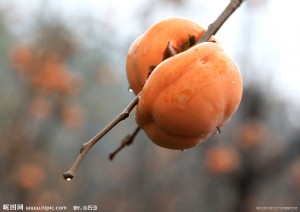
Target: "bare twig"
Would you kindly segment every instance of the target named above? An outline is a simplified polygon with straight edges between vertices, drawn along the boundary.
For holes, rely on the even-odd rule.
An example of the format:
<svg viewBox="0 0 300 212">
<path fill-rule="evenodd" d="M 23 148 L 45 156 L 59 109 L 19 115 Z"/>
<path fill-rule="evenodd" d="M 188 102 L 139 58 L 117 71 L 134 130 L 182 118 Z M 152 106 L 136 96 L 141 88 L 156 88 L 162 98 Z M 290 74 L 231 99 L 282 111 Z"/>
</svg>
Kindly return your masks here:
<svg viewBox="0 0 300 212">
<path fill-rule="evenodd" d="M 95 144 L 107 133 L 115 126 L 120 122 L 128 117 L 131 111 L 138 103 L 141 92 L 140 92 L 124 110 L 119 116 L 118 116 L 108 125 L 93 138 L 89 141 L 83 144 L 81 148 L 78 156 L 76 160 L 70 169 L 70 170 L 63 174 L 64 178 L 69 181 L 74 177 L 74 174 L 78 166 L 91 147 Z M 211 36 L 216 34 L 217 32 L 225 22 L 231 15 L 241 4 L 244 0 L 231 0 L 230 2 L 224 10 L 220 15 L 213 23 L 209 25 L 208 29 L 201 37 L 196 43 L 197 44 L 208 41 Z M 110 154 L 111 161 L 117 153 L 126 146 L 131 144 L 134 138 L 139 131 L 141 127 L 137 127 L 135 131 L 124 139 L 120 147 Z M 216 129 L 220 132 L 219 128 Z"/>
<path fill-rule="evenodd" d="M 87 142 L 83 144 L 81 148 L 78 156 L 76 160 L 70 169 L 70 170 L 63 174 L 64 179 L 69 180 L 71 180 L 74 176 L 74 174 L 79 164 L 84 157 L 92 146 L 95 144 L 106 134 L 115 126 L 120 122 L 128 117 L 131 111 L 137 104 L 141 93 L 140 92 L 124 110 L 124 111 L 118 116 L 109 124 L 93 138 Z"/>
<path fill-rule="evenodd" d="M 214 35 L 215 35 L 225 22 L 242 3 L 245 0 L 231 0 L 229 4 L 227 6 L 215 21 L 211 24 L 209 26 L 207 30 L 201 37 L 197 42 L 197 44 L 199 43 L 208 41 L 211 36 Z"/>
<path fill-rule="evenodd" d="M 110 152 L 109 159 L 112 160 L 113 160 L 117 153 L 122 150 L 125 146 L 128 146 L 132 144 L 134 140 L 134 139 L 140 130 L 141 129 L 139 126 L 137 127 L 136 128 L 132 134 L 128 134 L 122 141 L 120 145 L 116 150 L 111 153 Z"/>
</svg>

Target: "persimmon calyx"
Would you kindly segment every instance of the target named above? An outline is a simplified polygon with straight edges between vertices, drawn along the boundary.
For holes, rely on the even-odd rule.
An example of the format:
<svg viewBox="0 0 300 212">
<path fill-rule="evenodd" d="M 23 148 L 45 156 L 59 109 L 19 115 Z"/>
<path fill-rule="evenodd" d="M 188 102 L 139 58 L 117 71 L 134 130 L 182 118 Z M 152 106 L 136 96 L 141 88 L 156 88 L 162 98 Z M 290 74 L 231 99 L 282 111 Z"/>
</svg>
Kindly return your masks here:
<svg viewBox="0 0 300 212">
<path fill-rule="evenodd" d="M 162 61 L 163 61 L 171 57 L 176 55 L 177 54 L 187 50 L 191 47 L 196 44 L 196 37 L 193 35 L 188 35 L 188 37 L 187 41 L 182 44 L 179 49 L 179 50 L 173 46 L 172 47 L 171 41 L 168 42 L 166 47 L 163 53 L 163 56 Z M 148 67 L 149 72 L 148 74 L 148 78 L 152 72 L 156 67 L 157 66 L 152 65 Z"/>
</svg>

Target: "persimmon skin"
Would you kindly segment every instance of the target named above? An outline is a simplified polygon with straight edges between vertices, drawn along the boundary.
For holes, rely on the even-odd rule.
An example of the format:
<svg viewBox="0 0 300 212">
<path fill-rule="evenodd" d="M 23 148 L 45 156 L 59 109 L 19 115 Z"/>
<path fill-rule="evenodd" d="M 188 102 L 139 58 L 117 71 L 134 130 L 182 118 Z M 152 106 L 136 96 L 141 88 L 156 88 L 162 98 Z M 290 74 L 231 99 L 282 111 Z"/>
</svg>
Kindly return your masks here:
<svg viewBox="0 0 300 212">
<path fill-rule="evenodd" d="M 188 41 L 189 36 L 194 36 L 197 41 L 205 31 L 201 26 L 191 20 L 178 17 L 172 18 L 166 19 L 157 23 L 152 26 L 143 34 L 138 37 L 132 44 L 129 49 L 126 62 L 126 72 L 129 85 L 135 94 L 138 94 L 142 89 L 148 77 L 149 73 L 149 66 L 156 66 L 163 61 L 163 54 L 167 46 L 168 42 L 176 49 L 180 50 L 181 45 Z M 214 37 L 211 37 L 210 41 L 215 41 Z"/>
<path fill-rule="evenodd" d="M 215 133 L 225 125 L 237 109 L 242 97 L 242 81 L 241 74 L 237 65 L 223 50 L 219 44 L 208 42 L 204 42 L 196 45 L 187 50 L 172 57 L 160 63 L 152 73 L 144 85 L 136 111 L 136 122 L 145 132 L 150 139 L 157 145 L 170 149 L 186 149 L 191 148 L 202 142 Z"/>
</svg>

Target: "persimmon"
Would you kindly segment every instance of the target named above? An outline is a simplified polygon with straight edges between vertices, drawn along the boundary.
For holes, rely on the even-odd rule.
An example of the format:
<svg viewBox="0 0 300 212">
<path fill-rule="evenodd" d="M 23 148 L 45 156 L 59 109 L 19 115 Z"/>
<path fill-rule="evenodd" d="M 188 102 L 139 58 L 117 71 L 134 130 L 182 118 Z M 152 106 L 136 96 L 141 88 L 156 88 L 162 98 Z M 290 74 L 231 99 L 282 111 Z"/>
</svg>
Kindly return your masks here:
<svg viewBox="0 0 300 212">
<path fill-rule="evenodd" d="M 253 149 L 262 144 L 263 141 L 265 141 L 265 138 L 268 132 L 266 131 L 268 131 L 265 125 L 262 121 L 258 120 L 248 120 L 247 122 L 242 125 L 241 126 L 238 130 L 238 136 L 237 145 L 242 149 Z"/>
<path fill-rule="evenodd" d="M 176 52 L 177 53 L 184 51 L 188 48 L 191 42 L 198 40 L 205 31 L 205 29 L 193 21 L 185 18 L 176 17 L 163 20 L 157 23 L 152 26 L 144 33 L 137 38 L 131 45 L 128 51 L 126 62 L 126 70 L 128 82 L 130 87 L 135 94 L 137 94 L 141 91 L 144 84 L 149 74 L 149 68 L 152 69 L 156 66 L 163 61 L 163 54 L 169 42 Z M 209 40 L 216 42 L 215 38 L 212 36 Z"/>
<path fill-rule="evenodd" d="M 69 106 L 65 106 L 62 111 L 61 118 L 64 125 L 66 127 L 70 129 L 75 129 L 80 127 L 84 124 L 85 118 L 85 113 L 82 107 L 78 105 L 67 105 Z"/>
<path fill-rule="evenodd" d="M 32 72 L 33 65 L 34 61 L 34 57 L 32 51 L 32 47 L 28 46 L 20 46 L 14 49 L 13 50 L 10 56 L 10 60 L 12 65 L 19 73 L 23 73 L 27 74 L 31 72 Z"/>
<path fill-rule="evenodd" d="M 144 84 L 136 111 L 136 122 L 145 132 L 150 139 L 156 144 L 163 147 L 171 149 L 183 149 L 192 148 L 220 130 L 228 121 L 237 109 L 241 100 L 242 92 L 242 81 L 241 74 L 237 65 L 224 51 L 220 44 L 209 42 L 205 42 L 196 45 L 183 52 L 178 54 L 163 61 L 156 67 Z"/>
<path fill-rule="evenodd" d="M 229 17 L 241 4 L 243 0 L 232 0 L 213 23 L 205 31 L 191 21 L 185 19 L 175 18 L 163 21 L 153 26 L 137 39 L 129 49 L 126 66 L 129 84 L 136 96 L 121 113 L 91 139 L 82 145 L 79 155 L 69 170 L 62 175 L 68 181 L 72 180 L 79 164 L 88 152 L 90 148 L 120 122 L 127 118 L 132 110 L 136 107 L 136 120 L 139 126 L 130 134 L 125 137 L 119 147 L 109 155 L 110 161 L 124 147 L 130 145 L 138 132 L 143 129 L 153 142 L 163 147 L 174 149 L 183 149 L 190 148 L 198 144 L 223 127 L 237 109 L 241 99 L 242 91 L 242 80 L 238 67 L 230 57 L 226 55 L 221 47 L 215 43 L 210 43 L 206 41 L 214 41 L 213 37 Z"/>
<path fill-rule="evenodd" d="M 75 91 L 78 86 L 80 82 L 78 77 L 70 72 L 70 71 L 67 65 L 58 60 L 54 59 L 56 57 L 54 56 L 48 58 L 51 58 L 49 59 L 44 61 L 37 73 L 32 77 L 31 82 L 32 84 L 36 89 L 43 90 L 47 93 L 55 93 L 55 92 L 63 94 L 71 94 Z"/>
<path fill-rule="evenodd" d="M 44 96 L 36 96 L 31 100 L 29 108 L 29 112 L 32 117 L 37 120 L 42 120 L 47 118 L 51 116 L 53 112 L 53 108 L 52 108 L 50 103 L 46 97 Z"/>
<path fill-rule="evenodd" d="M 237 169 L 240 163 L 240 158 L 238 152 L 234 148 L 230 147 L 223 146 L 219 144 L 209 148 L 205 153 L 204 162 L 207 169 L 211 172 L 217 174 L 227 174 Z"/>
<path fill-rule="evenodd" d="M 30 190 L 33 190 L 39 188 L 44 182 L 46 177 L 44 169 L 39 165 L 38 164 L 26 163 L 27 164 L 22 164 L 17 170 L 15 176 L 15 178 L 16 184 L 22 188 Z"/>
</svg>

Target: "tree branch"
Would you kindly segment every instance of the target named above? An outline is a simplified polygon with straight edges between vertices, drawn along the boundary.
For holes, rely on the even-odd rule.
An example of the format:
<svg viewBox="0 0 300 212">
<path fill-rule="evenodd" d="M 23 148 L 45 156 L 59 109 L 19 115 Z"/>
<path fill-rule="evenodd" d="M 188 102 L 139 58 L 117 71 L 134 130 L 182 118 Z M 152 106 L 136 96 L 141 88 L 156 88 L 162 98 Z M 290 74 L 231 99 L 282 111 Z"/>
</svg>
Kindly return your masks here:
<svg viewBox="0 0 300 212">
<path fill-rule="evenodd" d="M 74 176 L 74 174 L 78 166 L 87 153 L 91 147 L 95 144 L 106 134 L 121 121 L 126 119 L 129 115 L 132 109 L 138 104 L 139 98 L 141 93 L 140 92 L 124 110 L 119 116 L 118 116 L 109 124 L 101 131 L 94 137 L 90 140 L 82 145 L 81 150 L 80 148 L 79 154 L 76 160 L 70 169 L 70 170 L 63 174 L 64 179 L 68 180 L 69 182 Z"/>
<path fill-rule="evenodd" d="M 87 142 L 83 144 L 81 148 L 78 156 L 76 160 L 70 169 L 70 170 L 63 174 L 64 179 L 69 181 L 74 178 L 74 174 L 78 166 L 91 147 L 95 144 L 106 134 L 115 126 L 120 122 L 128 117 L 131 111 L 138 103 L 141 92 L 140 92 L 124 110 L 119 116 L 118 116 L 108 125 L 93 138 Z M 200 38 L 196 43 L 197 44 L 208 41 L 211 36 L 216 34 L 217 32 L 225 22 L 231 15 L 241 4 L 244 0 L 231 0 L 227 6 L 217 19 L 211 24 L 209 26 L 207 30 Z M 126 137 L 123 141 L 120 147 L 110 154 L 111 161 L 117 153 L 127 145 L 130 145 L 133 141 L 134 138 L 139 131 L 141 127 L 137 127 L 133 134 Z"/>
<path fill-rule="evenodd" d="M 128 146 L 132 144 L 134 140 L 134 139 L 140 130 L 141 129 L 138 125 L 132 134 L 128 134 L 122 141 L 120 146 L 114 151 L 111 154 L 110 152 L 109 159 L 112 160 L 113 160 L 117 153 L 122 150 L 125 146 Z"/>
<path fill-rule="evenodd" d="M 200 38 L 196 43 L 197 44 L 208 41 L 211 36 L 216 34 L 218 31 L 226 21 L 234 12 L 242 3 L 245 0 L 231 0 L 229 4 L 227 6 L 215 21 L 211 24 L 209 26 L 207 30 Z"/>
</svg>

